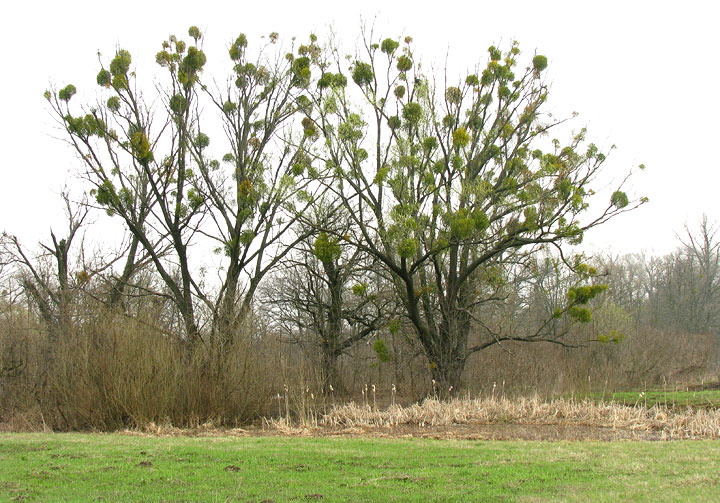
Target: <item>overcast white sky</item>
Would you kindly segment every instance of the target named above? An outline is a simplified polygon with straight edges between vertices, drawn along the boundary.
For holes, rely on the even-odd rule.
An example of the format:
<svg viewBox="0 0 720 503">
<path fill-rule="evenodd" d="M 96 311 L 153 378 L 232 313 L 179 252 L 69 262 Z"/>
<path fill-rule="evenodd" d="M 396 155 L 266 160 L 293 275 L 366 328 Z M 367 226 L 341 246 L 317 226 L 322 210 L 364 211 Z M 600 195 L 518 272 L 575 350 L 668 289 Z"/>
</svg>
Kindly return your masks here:
<svg viewBox="0 0 720 503">
<path fill-rule="evenodd" d="M 227 44 L 240 32 L 246 33 L 251 43 L 273 31 L 303 39 L 312 31 L 321 36 L 331 24 L 344 43 L 352 47 L 360 33 L 360 18 L 373 23 L 379 36 L 413 35 L 417 54 L 427 63 L 443 63 L 447 53 L 452 67 L 469 68 L 486 59 L 488 45 L 518 40 L 526 58 L 536 50 L 548 57 L 552 105 L 561 115 L 577 110 L 576 129 L 587 125 L 589 139 L 602 146 L 618 145 L 605 167 L 618 176 L 643 162 L 648 168 L 633 179 L 633 193 L 650 197 L 650 203 L 632 214 L 626 215 L 587 235 L 586 247 L 621 252 L 667 253 L 677 245 L 675 234 L 699 221 L 703 213 L 720 222 L 719 185 L 720 162 L 713 151 L 720 142 L 720 31 L 717 27 L 720 10 L 713 1 L 524 1 L 371 1 L 357 2 L 271 1 L 259 2 L 233 1 L 157 2 L 146 1 L 102 2 L 95 1 L 39 2 L 28 0 L 3 6 L 5 48 L 2 57 L 0 143 L 0 229 L 19 235 L 28 245 L 46 236 L 49 228 L 63 226 L 60 191 L 64 185 L 79 194 L 81 185 L 71 177 L 79 165 L 72 152 L 52 135 L 58 135 L 42 94 L 51 81 L 60 87 L 73 82 L 79 90 L 94 93 L 98 49 L 109 57 L 119 45 L 128 49 L 139 64 L 152 62 L 162 40 L 172 33 L 185 35 L 190 25 L 198 25 L 205 34 L 204 48 L 210 61 L 225 61 Z"/>
</svg>

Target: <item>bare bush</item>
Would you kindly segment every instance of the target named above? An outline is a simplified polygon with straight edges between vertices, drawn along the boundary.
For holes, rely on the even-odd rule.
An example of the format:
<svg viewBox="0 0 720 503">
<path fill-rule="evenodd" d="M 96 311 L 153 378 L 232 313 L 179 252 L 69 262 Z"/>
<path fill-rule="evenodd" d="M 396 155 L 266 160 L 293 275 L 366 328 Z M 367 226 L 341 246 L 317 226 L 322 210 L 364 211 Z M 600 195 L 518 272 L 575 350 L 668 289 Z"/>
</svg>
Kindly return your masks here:
<svg viewBox="0 0 720 503">
<path fill-rule="evenodd" d="M 83 327 L 66 340 L 53 345 L 53 360 L 46 360 L 39 349 L 45 342 L 46 335 L 35 327 L 34 332 L 17 328 L 16 333 L 4 331 L 0 339 L 3 349 L 24 339 L 20 356 L 24 366 L 12 375 L 5 375 L 0 382 L 0 421 L 25 429 L 43 426 L 56 430 L 96 429 L 107 430 L 153 423 L 168 423 L 179 426 L 194 426 L 210 421 L 223 425 L 244 423 L 263 413 L 278 375 L 273 371 L 274 357 L 277 351 L 270 338 L 253 337 L 249 330 L 240 334 L 221 351 L 203 345 L 190 353 L 174 339 L 152 328 L 130 320 L 110 317 L 93 326 Z"/>
<path fill-rule="evenodd" d="M 501 347 L 492 348 L 476 360 L 471 361 L 466 369 L 464 386 L 476 393 L 488 394 L 495 387 L 497 391 L 512 395 L 526 395 L 536 393 L 546 397 L 604 391 L 608 392 L 632 389 L 646 389 L 663 385 L 682 386 L 696 382 L 708 377 L 708 360 L 713 342 L 712 336 L 691 334 L 647 329 L 627 335 L 624 341 L 618 344 L 607 344 L 595 343 L 580 349 L 543 345 L 507 344 Z"/>
</svg>

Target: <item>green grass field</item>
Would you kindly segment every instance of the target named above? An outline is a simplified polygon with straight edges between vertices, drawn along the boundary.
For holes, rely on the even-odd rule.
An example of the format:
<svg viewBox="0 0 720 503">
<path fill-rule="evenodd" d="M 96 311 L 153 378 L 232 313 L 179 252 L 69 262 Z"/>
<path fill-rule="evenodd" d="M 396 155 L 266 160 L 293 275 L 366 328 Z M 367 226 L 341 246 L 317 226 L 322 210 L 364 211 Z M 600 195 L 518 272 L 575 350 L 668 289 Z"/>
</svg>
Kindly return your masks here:
<svg viewBox="0 0 720 503">
<path fill-rule="evenodd" d="M 1 434 L 0 439 L 0 501 L 120 501 L 124 502 L 329 501 L 508 501 L 531 502 L 558 501 L 653 501 L 720 501 L 720 441 L 631 442 L 499 442 L 411 439 L 260 437 L 145 437 L 111 434 Z"/>
<path fill-rule="evenodd" d="M 613 401 L 627 405 L 645 405 L 650 407 L 656 404 L 671 407 L 709 407 L 720 408 L 720 389 L 712 389 L 710 390 L 686 391 L 662 390 L 650 390 L 643 392 L 635 391 L 608 393 L 594 393 L 589 396 L 595 400 Z"/>
</svg>

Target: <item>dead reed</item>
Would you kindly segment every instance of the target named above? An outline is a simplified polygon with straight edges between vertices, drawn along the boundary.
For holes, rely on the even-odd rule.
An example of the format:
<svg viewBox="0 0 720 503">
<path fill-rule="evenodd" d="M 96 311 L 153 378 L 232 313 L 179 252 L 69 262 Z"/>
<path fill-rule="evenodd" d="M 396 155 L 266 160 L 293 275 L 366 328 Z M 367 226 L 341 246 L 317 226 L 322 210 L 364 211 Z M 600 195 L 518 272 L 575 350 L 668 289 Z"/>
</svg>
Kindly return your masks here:
<svg viewBox="0 0 720 503">
<path fill-rule="evenodd" d="M 720 438 L 720 410 L 690 408 L 679 410 L 657 405 L 647 408 L 641 405 L 627 406 L 611 402 L 576 401 L 566 399 L 542 400 L 538 397 L 523 398 L 488 397 L 475 399 L 455 399 L 444 401 L 433 398 L 408 406 L 392 405 L 385 409 L 377 409 L 365 404 L 349 403 L 331 407 L 318 421 L 319 426 L 333 428 L 362 428 L 412 426 L 445 426 L 471 424 L 514 424 L 587 426 L 656 433 L 661 439 L 704 438 Z"/>
</svg>

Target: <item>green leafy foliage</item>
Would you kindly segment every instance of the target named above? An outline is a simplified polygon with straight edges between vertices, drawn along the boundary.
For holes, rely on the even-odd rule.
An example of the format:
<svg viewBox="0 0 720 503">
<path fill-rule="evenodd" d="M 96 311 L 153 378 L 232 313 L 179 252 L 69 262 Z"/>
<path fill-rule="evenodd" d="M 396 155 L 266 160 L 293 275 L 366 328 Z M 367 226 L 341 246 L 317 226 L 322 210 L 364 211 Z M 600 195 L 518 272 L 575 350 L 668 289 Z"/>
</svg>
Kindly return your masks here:
<svg viewBox="0 0 720 503">
<path fill-rule="evenodd" d="M 347 83 L 347 79 L 342 73 L 338 73 L 334 74 L 329 72 L 323 74 L 317 83 L 318 88 L 322 89 L 329 88 L 342 88 L 346 87 Z"/>
<path fill-rule="evenodd" d="M 446 99 L 450 104 L 459 105 L 462 101 L 463 96 L 462 95 L 462 91 L 457 87 L 451 86 L 446 89 L 445 95 Z"/>
<path fill-rule="evenodd" d="M 241 233 L 239 237 L 239 242 L 245 246 L 246 246 L 250 245 L 255 237 L 255 233 L 252 229 L 247 229 L 242 232 Z"/>
<path fill-rule="evenodd" d="M 203 51 L 192 45 L 188 50 L 186 55 L 182 60 L 179 66 L 178 79 L 187 87 L 193 85 L 197 80 L 198 73 L 201 72 L 206 62 L 206 57 Z"/>
<path fill-rule="evenodd" d="M 64 118 L 66 124 L 69 131 L 81 137 L 89 137 L 94 135 L 101 136 L 105 133 L 106 127 L 102 121 L 91 114 L 87 114 L 83 117 L 73 117 L 68 114 Z"/>
<path fill-rule="evenodd" d="M 232 100 L 228 100 L 223 103 L 223 111 L 227 114 L 234 114 L 237 110 L 237 104 L 231 101 Z"/>
<path fill-rule="evenodd" d="M 244 52 L 248 44 L 246 35 L 241 33 L 236 39 L 234 43 L 230 46 L 229 52 L 230 58 L 234 61 L 240 60 L 244 56 Z"/>
<path fill-rule="evenodd" d="M 111 111 L 116 112 L 119 110 L 121 102 L 120 103 L 120 98 L 117 96 L 111 96 L 107 101 L 107 106 Z"/>
<path fill-rule="evenodd" d="M 143 131 L 136 131 L 131 137 L 130 142 L 133 154 L 140 162 L 146 164 L 153 160 L 153 155 L 150 149 L 150 144 L 147 137 Z"/>
<path fill-rule="evenodd" d="M 314 122 L 310 117 L 304 117 L 301 121 L 305 137 L 312 137 L 317 136 L 318 132 Z"/>
<path fill-rule="evenodd" d="M 340 257 L 341 250 L 337 239 L 331 238 L 326 232 L 321 232 L 316 239 L 314 245 L 314 254 L 321 262 L 326 263 L 332 262 Z"/>
<path fill-rule="evenodd" d="M 598 335 L 597 340 L 603 343 L 610 343 L 619 344 L 625 339 L 625 335 L 620 333 L 615 330 L 611 330 L 609 333 L 605 334 Z"/>
<path fill-rule="evenodd" d="M 406 72 L 410 70 L 412 68 L 413 64 L 412 60 L 406 55 L 402 55 L 398 58 L 397 63 L 397 69 L 402 72 Z"/>
<path fill-rule="evenodd" d="M 201 133 L 198 133 L 195 139 L 195 143 L 198 149 L 203 149 L 209 146 L 210 140 L 208 136 L 204 133 L 200 132 Z"/>
<path fill-rule="evenodd" d="M 360 87 L 364 87 L 369 85 L 373 82 L 374 78 L 374 72 L 372 67 L 370 64 L 362 62 L 356 62 L 353 69 L 352 74 L 353 81 Z"/>
<path fill-rule="evenodd" d="M 292 65 L 292 71 L 294 75 L 295 79 L 294 81 L 297 86 L 305 87 L 309 82 L 311 75 L 311 71 L 310 67 L 311 61 L 309 57 L 302 56 L 304 57 L 294 58 Z"/>
<path fill-rule="evenodd" d="M 182 115 L 187 109 L 188 104 L 186 98 L 181 94 L 175 94 L 170 98 L 169 103 L 170 108 L 172 112 L 178 115 Z"/>
<path fill-rule="evenodd" d="M 402 124 L 402 123 L 401 119 L 397 116 L 391 116 L 390 118 L 389 116 L 387 123 L 391 130 L 395 130 L 400 128 Z"/>
<path fill-rule="evenodd" d="M 201 32 L 197 26 L 191 26 L 188 30 L 188 35 L 193 38 L 196 42 L 200 39 L 202 35 Z"/>
<path fill-rule="evenodd" d="M 343 88 L 347 86 L 347 77 L 341 73 L 336 73 L 334 79 L 334 85 L 339 88 Z"/>
<path fill-rule="evenodd" d="M 598 284 L 594 285 L 590 285 L 574 287 L 569 289 L 567 295 L 568 301 L 573 304 L 584 305 L 601 293 L 608 289 L 608 285 L 604 284 Z"/>
<path fill-rule="evenodd" d="M 359 115 L 353 113 L 348 116 L 347 120 L 339 125 L 338 130 L 338 136 L 341 140 L 351 142 L 356 142 L 362 139 L 364 134 L 363 129 L 365 123 Z"/>
<path fill-rule="evenodd" d="M 102 206 L 112 206 L 115 202 L 119 200 L 116 194 L 115 189 L 111 181 L 106 179 L 103 183 L 98 186 L 95 193 L 97 203 Z"/>
<path fill-rule="evenodd" d="M 475 209 L 471 215 L 475 225 L 476 230 L 482 233 L 489 227 L 490 222 L 488 217 L 486 213 L 480 209 Z"/>
<path fill-rule="evenodd" d="M 625 208 L 629 203 L 628 197 L 625 192 L 617 190 L 613 193 L 611 197 L 611 204 L 617 208 Z"/>
<path fill-rule="evenodd" d="M 587 308 L 582 307 L 576 305 L 569 308 L 568 313 L 571 318 L 575 319 L 581 323 L 589 323 L 592 319 L 592 315 L 591 311 Z"/>
<path fill-rule="evenodd" d="M 431 136 L 424 139 L 422 144 L 423 148 L 423 149 L 426 153 L 430 153 L 435 150 L 438 146 L 439 144 L 436 138 Z"/>
<path fill-rule="evenodd" d="M 132 59 L 130 54 L 127 50 L 119 49 L 110 64 L 110 72 L 113 77 L 118 77 L 125 76 L 129 70 Z"/>
<path fill-rule="evenodd" d="M 382 52 L 389 55 L 393 54 L 399 46 L 399 42 L 389 38 L 386 38 L 382 43 L 380 47 Z"/>
<path fill-rule="evenodd" d="M 101 69 L 96 78 L 97 84 L 104 87 L 110 87 L 111 83 L 112 76 L 110 72 L 105 69 Z"/>
<path fill-rule="evenodd" d="M 58 98 L 63 101 L 68 101 L 76 94 L 76 90 L 75 85 L 69 84 L 58 92 Z"/>
<path fill-rule="evenodd" d="M 476 220 L 465 211 L 463 210 L 454 215 L 450 219 L 450 230 L 453 237 L 457 239 L 466 239 L 473 235 L 477 227 L 476 224 Z"/>
<path fill-rule="evenodd" d="M 188 192 L 188 198 L 190 207 L 193 211 L 197 211 L 204 203 L 205 199 L 202 194 L 194 189 L 190 189 Z"/>
<path fill-rule="evenodd" d="M 331 73 L 324 73 L 318 80 L 317 84 L 318 88 L 323 89 L 328 88 L 333 84 L 334 80 L 334 75 Z"/>
<path fill-rule="evenodd" d="M 461 148 L 465 147 L 469 144 L 471 139 L 470 136 L 465 128 L 457 128 L 453 133 L 453 143 L 456 147 Z"/>
<path fill-rule="evenodd" d="M 409 259 L 413 257 L 417 251 L 417 241 L 413 238 L 409 237 L 402 240 L 398 245 L 397 249 L 399 256 L 405 259 Z"/>
<path fill-rule="evenodd" d="M 167 50 L 163 50 L 156 54 L 156 62 L 159 66 L 164 67 L 169 67 L 174 64 L 177 55 L 171 55 Z"/>
<path fill-rule="evenodd" d="M 411 102 L 405 105 L 402 110 L 402 116 L 405 121 L 412 125 L 417 125 L 423 117 L 423 109 L 421 105 L 417 103 Z"/>
<path fill-rule="evenodd" d="M 378 358 L 382 362 L 388 362 L 392 360 L 392 356 L 384 340 L 377 338 L 373 344 L 373 348 Z"/>
<path fill-rule="evenodd" d="M 358 297 L 363 297 L 367 294 L 368 284 L 366 283 L 361 283 L 353 285 L 352 289 L 353 295 L 357 296 Z"/>
<path fill-rule="evenodd" d="M 546 69 L 548 65 L 548 61 L 546 56 L 540 55 L 536 55 L 533 59 L 532 64 L 533 62 L 533 67 L 536 71 L 540 72 Z"/>
</svg>

